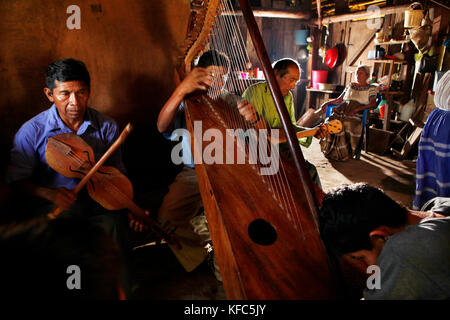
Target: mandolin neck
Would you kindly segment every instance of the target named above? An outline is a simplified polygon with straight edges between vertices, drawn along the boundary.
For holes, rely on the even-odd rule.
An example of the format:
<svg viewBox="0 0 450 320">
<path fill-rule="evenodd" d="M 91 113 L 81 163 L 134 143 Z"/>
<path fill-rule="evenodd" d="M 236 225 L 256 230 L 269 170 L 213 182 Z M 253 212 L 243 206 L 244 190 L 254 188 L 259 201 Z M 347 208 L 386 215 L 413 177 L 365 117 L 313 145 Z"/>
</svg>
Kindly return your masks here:
<svg viewBox="0 0 450 320">
<path fill-rule="evenodd" d="M 301 131 L 296 133 L 296 135 L 298 139 L 308 137 L 313 136 L 317 133 L 318 129 L 319 128 L 311 128 L 313 129 L 309 129 Z M 270 139 L 273 143 L 283 143 L 287 142 L 286 136 L 283 130 L 279 130 L 279 137 L 277 141 Z"/>
<path fill-rule="evenodd" d="M 313 136 L 316 134 L 319 129 L 320 128 L 311 128 L 313 129 L 309 129 L 301 131 L 296 133 L 297 138 L 301 138 Z"/>
</svg>

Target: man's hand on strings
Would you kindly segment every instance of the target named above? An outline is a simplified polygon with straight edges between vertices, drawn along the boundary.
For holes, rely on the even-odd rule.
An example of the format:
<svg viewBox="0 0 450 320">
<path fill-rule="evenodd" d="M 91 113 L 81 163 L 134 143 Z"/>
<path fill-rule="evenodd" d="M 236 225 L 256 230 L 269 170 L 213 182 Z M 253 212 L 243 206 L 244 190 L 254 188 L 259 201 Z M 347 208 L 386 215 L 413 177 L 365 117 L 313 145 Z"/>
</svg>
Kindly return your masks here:
<svg viewBox="0 0 450 320">
<path fill-rule="evenodd" d="M 77 197 L 75 192 L 72 190 L 67 189 L 63 187 L 59 187 L 61 188 L 54 189 L 51 196 L 51 201 L 58 207 L 63 210 L 69 210 L 72 206 L 76 200 Z"/>
<path fill-rule="evenodd" d="M 128 213 L 129 223 L 130 228 L 136 232 L 140 232 L 147 231 L 149 230 L 148 226 L 142 223 L 135 219 L 133 215 L 130 213 Z M 150 215 L 149 211 L 145 210 L 145 214 L 148 216 Z"/>
<path fill-rule="evenodd" d="M 259 119 L 258 114 L 255 108 L 251 103 L 246 100 L 242 100 L 237 103 L 237 106 L 240 113 L 245 119 L 247 121 L 254 123 Z"/>
<path fill-rule="evenodd" d="M 197 90 L 207 90 L 211 85 L 213 81 L 213 77 L 205 68 L 197 67 L 190 72 L 182 82 L 180 86 L 184 94 L 185 95 L 189 94 Z"/>
<path fill-rule="evenodd" d="M 319 128 L 314 136 L 315 137 L 318 139 L 321 139 L 326 137 L 330 135 L 329 130 L 328 132 L 327 126 L 322 123 L 315 128 Z"/>
</svg>

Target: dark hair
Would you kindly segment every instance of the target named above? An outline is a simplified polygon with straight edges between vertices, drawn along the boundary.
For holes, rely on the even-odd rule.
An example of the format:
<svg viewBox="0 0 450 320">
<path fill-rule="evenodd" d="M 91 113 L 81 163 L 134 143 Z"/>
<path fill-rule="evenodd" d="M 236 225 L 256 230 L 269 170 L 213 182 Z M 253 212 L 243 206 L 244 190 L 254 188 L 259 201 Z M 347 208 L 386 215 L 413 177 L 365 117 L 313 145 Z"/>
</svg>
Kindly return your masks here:
<svg viewBox="0 0 450 320">
<path fill-rule="evenodd" d="M 2 295 L 7 294 L 7 298 L 16 298 L 25 299 L 29 298 L 52 299 L 70 298 L 81 299 L 117 299 L 120 274 L 120 252 L 114 241 L 99 227 L 92 224 L 85 219 L 61 217 L 50 221 L 45 218 L 37 218 L 24 222 L 0 226 L 0 251 L 2 255 L 2 261 L 0 265 L 0 280 Z M 81 289 L 68 290 L 67 280 L 73 273 L 67 272 L 70 265 L 75 265 L 80 268 Z"/>
<path fill-rule="evenodd" d="M 198 60 L 196 66 L 206 68 L 213 65 L 216 66 L 222 66 L 226 68 L 227 73 L 228 73 L 230 66 L 230 61 L 228 57 L 223 53 L 215 50 L 210 50 L 203 53 Z"/>
<path fill-rule="evenodd" d="M 368 185 L 364 183 L 356 183 L 356 184 L 340 186 L 330 191 L 324 198 L 319 213 L 319 227 L 321 236 L 326 246 L 330 251 L 338 256 L 348 253 L 365 249 L 370 251 L 372 248 L 369 235 L 371 231 L 380 226 L 387 226 L 397 228 L 403 226 L 407 221 L 407 209 L 389 197 L 380 189 Z"/>
<path fill-rule="evenodd" d="M 55 80 L 62 82 L 71 81 L 83 81 L 90 89 L 90 76 L 85 64 L 81 61 L 70 58 L 56 61 L 49 65 L 46 70 L 46 85 L 52 92 L 55 87 Z"/>
<path fill-rule="evenodd" d="M 273 69 L 278 71 L 279 76 L 282 77 L 289 72 L 288 68 L 291 66 L 294 66 L 298 68 L 298 69 L 300 73 L 301 69 L 299 65 L 295 60 L 288 58 L 283 58 L 273 63 Z"/>
</svg>

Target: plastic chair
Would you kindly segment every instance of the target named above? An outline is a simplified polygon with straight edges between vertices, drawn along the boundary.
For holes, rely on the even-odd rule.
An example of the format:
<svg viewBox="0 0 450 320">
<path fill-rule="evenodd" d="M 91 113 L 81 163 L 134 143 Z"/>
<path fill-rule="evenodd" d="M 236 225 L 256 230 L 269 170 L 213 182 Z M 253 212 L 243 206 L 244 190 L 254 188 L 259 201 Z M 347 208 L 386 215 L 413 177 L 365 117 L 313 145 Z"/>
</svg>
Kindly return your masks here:
<svg viewBox="0 0 450 320">
<path fill-rule="evenodd" d="M 376 104 L 376 106 L 372 108 L 366 109 L 363 111 L 363 115 L 361 120 L 362 126 L 361 138 L 360 139 L 356 148 L 355 153 L 355 159 L 359 160 L 363 143 L 364 137 L 365 139 L 365 150 L 367 153 L 368 137 L 368 126 L 367 121 L 368 113 L 372 110 L 376 109 L 382 100 L 382 97 L 380 93 L 377 93 Z M 336 105 L 328 105 L 326 111 L 325 118 L 327 118 L 331 115 L 332 111 L 332 109 L 341 105 L 343 103 Z"/>
</svg>

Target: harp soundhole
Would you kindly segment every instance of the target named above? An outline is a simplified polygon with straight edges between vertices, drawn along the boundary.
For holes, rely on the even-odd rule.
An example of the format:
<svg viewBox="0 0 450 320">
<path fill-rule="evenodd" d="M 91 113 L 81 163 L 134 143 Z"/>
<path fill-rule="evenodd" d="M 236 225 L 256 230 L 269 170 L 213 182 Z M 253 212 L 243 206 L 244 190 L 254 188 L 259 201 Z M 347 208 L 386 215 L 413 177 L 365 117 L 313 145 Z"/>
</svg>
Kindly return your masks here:
<svg viewBox="0 0 450 320">
<path fill-rule="evenodd" d="M 248 229 L 248 233 L 251 240 L 259 245 L 263 245 L 267 246 L 273 244 L 277 238 L 277 234 L 275 229 L 270 223 L 263 219 L 257 219 L 250 223 Z"/>
</svg>

